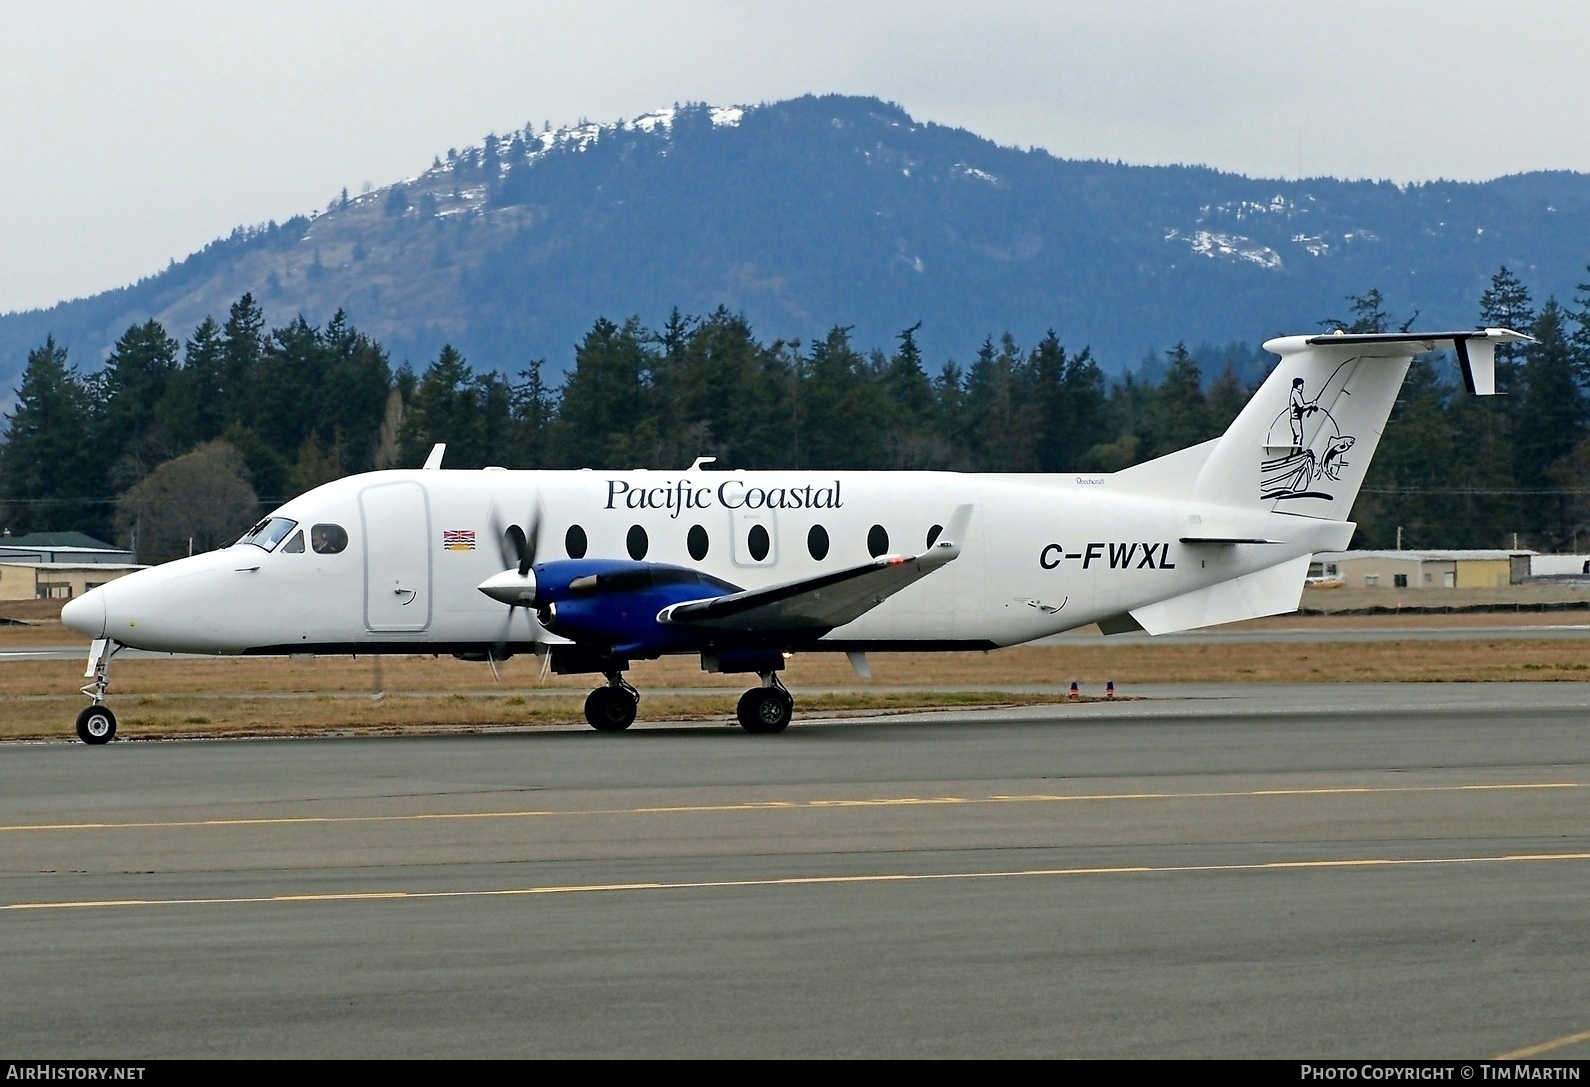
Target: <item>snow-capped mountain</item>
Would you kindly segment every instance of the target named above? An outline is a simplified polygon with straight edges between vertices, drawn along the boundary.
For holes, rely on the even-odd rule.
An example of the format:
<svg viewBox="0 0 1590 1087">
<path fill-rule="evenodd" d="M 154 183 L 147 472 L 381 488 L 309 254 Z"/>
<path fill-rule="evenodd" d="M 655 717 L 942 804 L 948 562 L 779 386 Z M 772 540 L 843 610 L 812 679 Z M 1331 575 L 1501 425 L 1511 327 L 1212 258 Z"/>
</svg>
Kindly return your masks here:
<svg viewBox="0 0 1590 1087">
<path fill-rule="evenodd" d="M 1540 295 L 1570 296 L 1590 260 L 1590 176 L 1565 173 L 1518 175 L 1480 184 L 1260 180 L 1197 167 L 1135 167 L 999 146 L 965 131 L 917 121 L 900 108 L 874 99 L 828 96 L 752 106 L 680 106 L 617 122 L 494 135 L 410 178 L 278 225 L 240 230 L 135 285 L 47 310 L 0 316 L 0 379 L 13 385 L 26 351 L 52 332 L 88 370 L 132 321 L 156 317 L 179 337 L 250 290 L 278 325 L 300 312 L 319 323 L 340 307 L 402 360 L 421 365 L 449 340 L 478 366 L 512 371 L 541 356 L 555 373 L 572 363 L 572 346 L 599 316 L 660 324 L 672 307 L 698 314 L 722 306 L 747 314 L 759 336 L 810 339 L 834 325 L 850 325 L 860 346 L 887 346 L 900 329 L 916 324 L 930 363 L 971 357 L 985 337 L 1008 331 L 1027 344 L 1052 327 L 1070 347 L 1090 346 L 1109 370 L 1178 341 L 1257 341 L 1277 332 L 1306 331 L 1345 309 L 1343 296 L 1378 286 L 1398 314 L 1421 310 L 1420 325 L 1469 325 L 1489 276 L 1505 263 Z"/>
</svg>

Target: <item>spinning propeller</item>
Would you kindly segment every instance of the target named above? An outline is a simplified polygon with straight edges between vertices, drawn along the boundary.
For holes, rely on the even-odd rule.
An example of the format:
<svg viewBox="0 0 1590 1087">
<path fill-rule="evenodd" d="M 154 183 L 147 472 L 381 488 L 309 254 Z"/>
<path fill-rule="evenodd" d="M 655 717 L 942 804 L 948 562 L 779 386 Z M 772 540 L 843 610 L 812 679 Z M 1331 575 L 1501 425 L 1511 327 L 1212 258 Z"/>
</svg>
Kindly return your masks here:
<svg viewBox="0 0 1590 1087">
<path fill-rule="evenodd" d="M 539 498 L 532 504 L 527 530 L 516 524 L 504 524 L 498 508 L 494 502 L 489 517 L 491 530 L 498 543 L 505 569 L 479 585 L 479 591 L 509 607 L 507 618 L 496 644 L 487 654 L 496 678 L 496 660 L 507 656 L 505 648 L 510 637 L 515 609 L 525 607 L 529 612 L 535 608 L 536 582 L 533 570 L 542 520 Z"/>
<path fill-rule="evenodd" d="M 528 523 L 528 531 L 516 524 L 503 525 L 497 506 L 493 505 L 490 518 L 492 531 L 498 541 L 505 568 L 503 572 L 484 581 L 478 587 L 482 593 L 509 606 L 510 610 L 522 606 L 529 608 L 534 606 L 536 582 L 533 570 L 542 520 L 540 504 L 538 499 L 532 507 Z"/>
</svg>

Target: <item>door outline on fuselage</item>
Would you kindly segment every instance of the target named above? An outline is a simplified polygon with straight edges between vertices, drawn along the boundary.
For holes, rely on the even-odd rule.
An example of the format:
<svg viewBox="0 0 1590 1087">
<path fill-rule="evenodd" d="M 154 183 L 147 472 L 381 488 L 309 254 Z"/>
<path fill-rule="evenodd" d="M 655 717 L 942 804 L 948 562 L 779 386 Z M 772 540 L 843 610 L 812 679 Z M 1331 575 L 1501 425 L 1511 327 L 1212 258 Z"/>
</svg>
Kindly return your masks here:
<svg viewBox="0 0 1590 1087">
<path fill-rule="evenodd" d="M 391 481 L 364 488 L 358 494 L 360 518 L 363 536 L 364 614 L 366 630 L 373 632 L 422 633 L 429 628 L 433 605 L 433 580 L 429 495 L 422 485 L 413 481 Z M 379 594 L 381 604 L 385 604 L 386 579 L 391 571 L 372 570 L 372 544 L 377 538 L 372 531 L 369 509 L 372 495 L 382 491 L 395 492 L 404 490 L 418 493 L 420 518 L 417 549 L 413 545 L 416 536 L 412 519 L 406 519 L 396 535 L 382 535 L 384 543 L 407 543 L 412 553 L 399 558 L 420 559 L 415 565 L 423 572 L 412 587 L 414 595 L 407 604 L 399 604 L 405 611 L 392 613 L 403 622 L 377 622 L 381 606 L 372 614 L 372 606 Z M 401 583 L 414 571 L 400 569 L 394 580 L 394 595 L 406 587 Z M 380 586 L 373 585 L 373 579 L 379 572 L 382 582 Z M 424 605 L 411 613 L 407 610 L 417 604 Z"/>
<path fill-rule="evenodd" d="M 730 558 L 734 565 L 740 567 L 772 567 L 777 565 L 779 553 L 779 543 L 775 513 L 766 509 L 741 509 L 732 510 Z M 750 552 L 748 538 L 752 528 L 761 525 L 768 534 L 769 551 L 762 560 L 755 559 Z"/>
</svg>

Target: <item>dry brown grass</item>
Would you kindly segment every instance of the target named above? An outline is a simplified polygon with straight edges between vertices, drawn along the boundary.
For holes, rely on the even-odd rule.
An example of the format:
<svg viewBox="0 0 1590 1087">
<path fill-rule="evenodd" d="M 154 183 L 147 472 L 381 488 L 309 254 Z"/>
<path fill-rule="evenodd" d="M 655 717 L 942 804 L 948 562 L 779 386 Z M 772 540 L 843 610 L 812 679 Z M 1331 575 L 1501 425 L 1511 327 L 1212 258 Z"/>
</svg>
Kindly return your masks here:
<svg viewBox="0 0 1590 1087">
<path fill-rule="evenodd" d="M 584 690 L 549 696 L 457 694 L 358 696 L 325 694 L 286 698 L 255 696 L 134 695 L 111 699 L 123 738 L 420 734 L 492 731 L 562 725 L 583 725 Z M 1059 700 L 1057 695 L 988 692 L 924 692 L 920 694 L 873 694 L 864 692 L 802 695 L 797 716 L 828 716 L 935 708 L 1034 704 Z M 70 738 L 72 721 L 82 700 L 74 696 L 0 702 L 0 740 Z M 736 727 L 733 692 L 720 695 L 645 693 L 639 715 L 641 722 L 707 722 Z"/>
<path fill-rule="evenodd" d="M 1023 685 L 1065 685 L 1075 678 L 1094 694 L 1113 679 L 1126 697 L 1134 684 L 1214 682 L 1437 682 L 1590 679 L 1585 642 L 1512 639 L 1489 640 L 1241 644 L 1084 644 L 1023 647 L 986 653 L 872 655 L 873 682 L 859 682 L 841 655 L 797 654 L 785 676 L 804 715 L 1050 701 L 1064 696 L 1055 691 L 1009 691 Z M 591 676 L 541 677 L 536 657 L 518 657 L 500 665 L 501 686 L 495 686 L 487 665 L 410 655 L 382 659 L 383 699 L 372 698 L 372 659 L 173 658 L 117 660 L 111 696 L 126 735 L 261 735 L 474 730 L 578 723 Z M 0 738 L 64 737 L 79 706 L 82 667 L 76 660 L 0 663 Z M 692 657 L 637 663 L 629 678 L 645 692 L 641 720 L 731 721 L 735 693 L 748 677 L 703 674 Z"/>
<path fill-rule="evenodd" d="M 805 715 L 1055 700 L 1055 691 L 1010 691 L 1013 686 L 1063 686 L 1075 679 L 1096 694 L 1109 679 L 1128 697 L 1134 684 L 1214 682 L 1450 682 L 1504 680 L 1590 680 L 1586 641 L 1497 638 L 1438 641 L 1201 644 L 1088 641 L 976 653 L 871 655 L 872 682 L 859 681 L 841 654 L 797 654 L 783 678 L 800 693 L 799 709 Z M 124 658 L 114 663 L 111 699 L 126 735 L 262 735 L 471 730 L 580 723 L 583 699 L 594 677 L 541 675 L 541 660 L 526 655 L 501 663 L 496 681 L 487 665 L 427 656 L 401 656 L 379 662 L 384 698 L 374 700 L 375 661 L 369 658 Z M 0 738 L 64 737 L 80 704 L 82 662 L 72 661 L 0 661 Z M 731 722 L 735 694 L 749 677 L 704 674 L 693 657 L 637 663 L 628 677 L 646 693 L 640 719 Z M 1559 625 L 1585 619 L 1583 615 L 1502 613 L 1452 616 L 1278 617 L 1239 625 L 1259 629 L 1407 628 L 1413 626 Z M 59 626 L 57 602 L 0 602 L 0 616 L 27 620 L 29 626 L 0 626 L 0 647 L 86 645 L 86 640 Z"/>
<path fill-rule="evenodd" d="M 1501 638 L 1427 641 L 1291 643 L 1142 644 L 1087 643 L 1010 648 L 989 653 L 873 654 L 871 684 L 858 680 L 841 654 L 796 654 L 783 678 L 793 687 L 864 689 L 868 687 L 999 687 L 1012 685 L 1082 683 L 1291 682 L 1456 682 L 1490 680 L 1590 680 L 1590 646 L 1581 641 Z M 222 693 L 292 693 L 304 695 L 372 692 L 374 663 L 370 658 L 323 657 L 312 660 L 222 657 L 118 659 L 113 668 L 115 696 Z M 389 693 L 514 691 L 543 688 L 583 691 L 592 686 L 592 677 L 548 675 L 543 682 L 537 657 L 523 656 L 500 664 L 500 687 L 486 665 L 426 656 L 384 657 L 380 665 L 384 689 Z M 31 661 L 0 663 L 0 697 L 58 695 L 80 686 L 82 665 L 76 661 Z M 636 663 L 629 677 L 641 689 L 744 688 L 745 676 L 704 674 L 693 657 Z"/>
</svg>

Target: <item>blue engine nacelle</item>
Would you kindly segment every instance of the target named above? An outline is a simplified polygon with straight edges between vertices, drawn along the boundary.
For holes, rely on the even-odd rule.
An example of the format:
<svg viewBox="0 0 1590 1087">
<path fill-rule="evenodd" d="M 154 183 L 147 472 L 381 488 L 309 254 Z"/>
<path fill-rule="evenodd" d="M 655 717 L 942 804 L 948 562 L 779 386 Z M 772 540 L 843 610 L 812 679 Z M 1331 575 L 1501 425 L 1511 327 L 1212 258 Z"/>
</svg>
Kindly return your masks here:
<svg viewBox="0 0 1590 1087">
<path fill-rule="evenodd" d="M 569 559 L 536 564 L 534 604 L 539 622 L 550 632 L 582 644 L 603 646 L 619 657 L 647 657 L 702 648 L 708 644 L 708 632 L 658 623 L 657 614 L 671 604 L 713 598 L 740 591 L 738 587 L 694 569 L 663 564 L 604 559 Z"/>
</svg>

